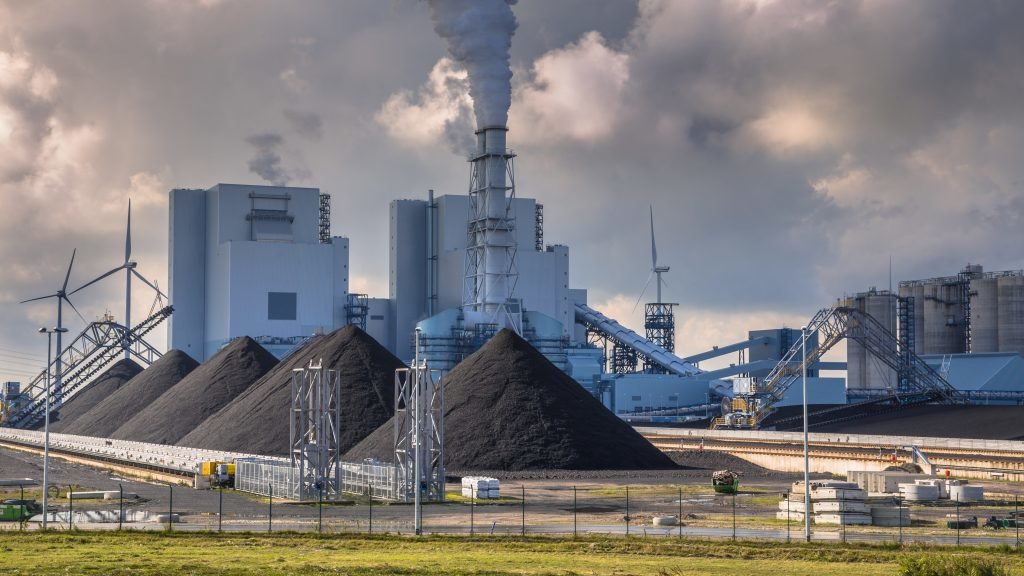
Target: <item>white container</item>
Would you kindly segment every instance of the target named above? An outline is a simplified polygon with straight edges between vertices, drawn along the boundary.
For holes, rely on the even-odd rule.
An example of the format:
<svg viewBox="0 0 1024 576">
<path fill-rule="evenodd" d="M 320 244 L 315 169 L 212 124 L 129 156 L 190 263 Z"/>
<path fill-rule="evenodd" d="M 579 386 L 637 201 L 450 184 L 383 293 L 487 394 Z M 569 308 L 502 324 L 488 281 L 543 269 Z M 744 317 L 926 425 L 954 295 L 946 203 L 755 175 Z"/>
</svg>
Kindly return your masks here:
<svg viewBox="0 0 1024 576">
<path fill-rule="evenodd" d="M 933 501 L 939 499 L 939 488 L 935 486 L 903 483 L 899 485 L 900 494 L 906 501 Z"/>
<path fill-rule="evenodd" d="M 936 479 L 916 479 L 914 484 L 923 485 L 934 486 L 938 488 L 939 492 L 939 498 L 946 498 L 948 493 L 945 482 L 940 479 Z"/>
<path fill-rule="evenodd" d="M 984 492 L 983 487 L 979 486 L 965 485 L 959 485 L 957 486 L 950 486 L 950 499 L 961 503 L 970 502 L 979 502 L 984 500 Z"/>
</svg>

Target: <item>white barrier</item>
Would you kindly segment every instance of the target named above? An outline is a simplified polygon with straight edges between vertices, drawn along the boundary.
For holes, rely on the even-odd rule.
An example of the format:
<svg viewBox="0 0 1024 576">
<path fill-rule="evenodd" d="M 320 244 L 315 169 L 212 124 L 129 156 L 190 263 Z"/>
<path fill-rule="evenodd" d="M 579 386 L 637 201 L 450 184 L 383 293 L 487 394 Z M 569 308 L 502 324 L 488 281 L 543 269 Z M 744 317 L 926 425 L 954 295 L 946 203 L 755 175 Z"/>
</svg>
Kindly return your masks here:
<svg viewBox="0 0 1024 576">
<path fill-rule="evenodd" d="M 97 457 L 109 460 L 187 474 L 196 474 L 200 472 L 200 464 L 205 461 L 231 461 L 241 458 L 253 457 L 252 455 L 175 446 L 54 433 L 50 433 L 49 445 L 50 449 Z M 8 428 L 0 428 L 0 441 L 6 441 L 42 448 L 45 434 L 41 431 L 33 431 Z"/>
</svg>

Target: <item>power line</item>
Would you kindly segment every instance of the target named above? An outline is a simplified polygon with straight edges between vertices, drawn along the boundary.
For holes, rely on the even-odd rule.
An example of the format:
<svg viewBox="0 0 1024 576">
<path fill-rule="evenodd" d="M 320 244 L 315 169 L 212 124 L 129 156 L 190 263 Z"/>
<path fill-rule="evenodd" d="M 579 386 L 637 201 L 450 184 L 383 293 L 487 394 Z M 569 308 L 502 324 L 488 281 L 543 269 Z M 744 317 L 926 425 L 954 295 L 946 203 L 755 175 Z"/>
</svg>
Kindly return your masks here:
<svg viewBox="0 0 1024 576">
<path fill-rule="evenodd" d="M 13 358 L 7 358 L 0 355 L 0 365 L 9 363 L 12 364 L 18 364 L 24 366 L 29 366 L 33 367 L 46 364 L 45 361 L 36 361 L 24 360 Z"/>
<path fill-rule="evenodd" d="M 37 360 L 41 360 L 43 358 L 39 355 L 37 355 L 6 348 L 0 347 L 0 353 L 6 353 L 11 355 L 22 356 L 31 359 Z"/>
</svg>

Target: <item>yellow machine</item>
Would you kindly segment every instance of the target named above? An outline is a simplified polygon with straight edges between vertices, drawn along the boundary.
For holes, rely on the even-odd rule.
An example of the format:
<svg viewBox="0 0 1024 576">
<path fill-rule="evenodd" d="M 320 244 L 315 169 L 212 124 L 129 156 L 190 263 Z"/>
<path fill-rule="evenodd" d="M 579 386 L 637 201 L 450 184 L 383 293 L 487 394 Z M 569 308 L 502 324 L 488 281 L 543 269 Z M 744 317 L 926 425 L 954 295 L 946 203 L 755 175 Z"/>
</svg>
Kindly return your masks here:
<svg viewBox="0 0 1024 576">
<path fill-rule="evenodd" d="M 202 463 L 200 473 L 209 479 L 211 486 L 218 487 L 233 487 L 236 470 L 236 464 L 231 462 L 207 461 Z"/>
</svg>

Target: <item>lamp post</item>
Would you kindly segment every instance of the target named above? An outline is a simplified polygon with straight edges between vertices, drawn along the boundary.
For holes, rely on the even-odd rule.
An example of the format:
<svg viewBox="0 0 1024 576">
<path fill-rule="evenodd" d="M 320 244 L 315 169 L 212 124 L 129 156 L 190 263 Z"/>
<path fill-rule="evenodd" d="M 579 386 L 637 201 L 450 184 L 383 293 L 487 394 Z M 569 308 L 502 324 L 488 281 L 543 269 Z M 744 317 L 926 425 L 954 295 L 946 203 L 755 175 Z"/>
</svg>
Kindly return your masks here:
<svg viewBox="0 0 1024 576">
<path fill-rule="evenodd" d="M 807 542 L 811 542 L 811 528 L 810 524 L 811 510 L 811 500 L 809 482 L 809 456 L 808 433 L 809 426 L 808 419 L 806 343 L 807 339 L 807 326 L 802 326 L 801 331 L 802 361 L 802 391 L 803 425 L 804 485 L 804 535 Z"/>
<path fill-rule="evenodd" d="M 413 381 L 413 413 L 414 439 L 415 443 L 414 450 L 414 530 L 416 535 L 420 536 L 422 532 L 422 501 L 421 430 L 422 407 L 421 402 L 421 370 L 425 367 L 420 364 L 420 347 L 419 342 L 422 328 L 416 327 L 415 332 L 415 351 Z"/>
<path fill-rule="evenodd" d="M 42 526 L 45 531 L 47 527 L 48 501 L 48 458 L 49 436 L 50 404 L 50 365 L 52 353 L 52 334 L 60 334 L 69 331 L 64 327 L 49 328 L 43 327 L 38 329 L 38 333 L 47 334 L 48 344 L 47 364 L 46 371 L 44 421 L 44 446 L 43 469 L 43 492 L 42 499 L 43 515 Z M 60 375 L 57 376 L 59 382 Z"/>
</svg>

